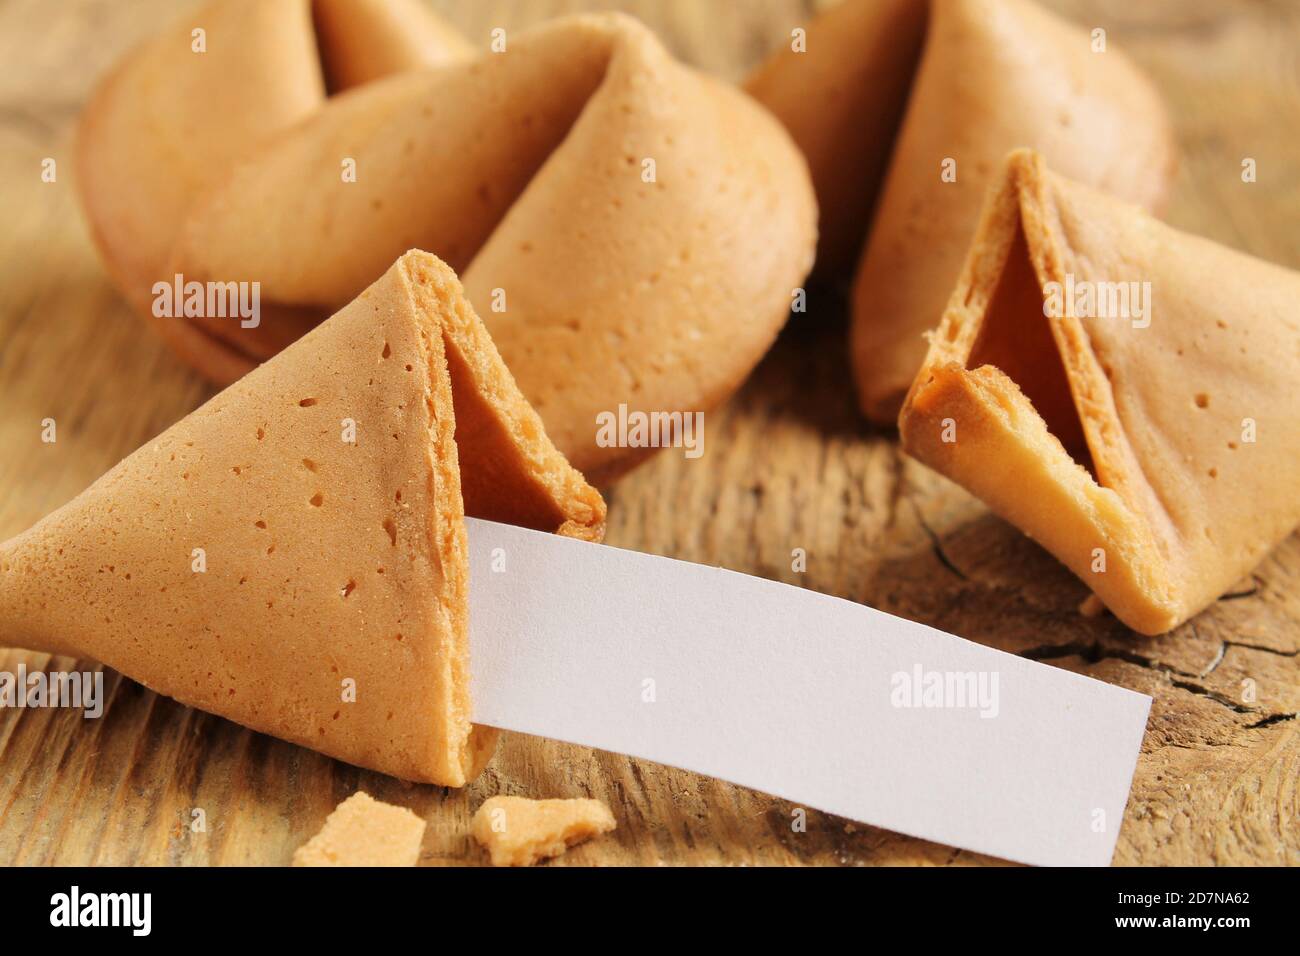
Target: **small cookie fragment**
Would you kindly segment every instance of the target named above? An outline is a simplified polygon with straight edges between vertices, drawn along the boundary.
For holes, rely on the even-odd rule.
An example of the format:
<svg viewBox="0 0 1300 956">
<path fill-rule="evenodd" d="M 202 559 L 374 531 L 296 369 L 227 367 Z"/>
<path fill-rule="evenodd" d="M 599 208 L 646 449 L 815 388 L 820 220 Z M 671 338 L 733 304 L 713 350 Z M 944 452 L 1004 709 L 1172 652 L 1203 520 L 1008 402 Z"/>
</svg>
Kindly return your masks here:
<svg viewBox="0 0 1300 956">
<path fill-rule="evenodd" d="M 363 866 L 379 866 L 388 867 L 413 866 L 417 863 L 426 822 L 409 810 L 375 800 L 363 791 L 359 791 L 338 805 L 327 818 L 321 830 L 293 854 L 293 867 Z"/>
<path fill-rule="evenodd" d="M 542 859 L 560 855 L 569 847 L 614 829 L 616 824 L 612 813 L 603 802 L 593 799 L 562 799 L 536 800 L 520 797 L 496 796 L 483 803 L 472 820 L 472 832 L 475 839 L 489 851 L 493 866 L 528 866 Z"/>
</svg>

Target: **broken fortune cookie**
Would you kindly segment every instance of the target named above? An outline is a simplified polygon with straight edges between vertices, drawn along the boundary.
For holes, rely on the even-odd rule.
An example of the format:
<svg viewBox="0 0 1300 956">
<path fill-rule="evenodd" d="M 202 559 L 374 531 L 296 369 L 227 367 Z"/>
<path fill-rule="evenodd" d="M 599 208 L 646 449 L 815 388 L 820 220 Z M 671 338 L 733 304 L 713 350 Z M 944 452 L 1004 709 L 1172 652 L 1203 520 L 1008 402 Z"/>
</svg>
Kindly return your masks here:
<svg viewBox="0 0 1300 956">
<path fill-rule="evenodd" d="M 1300 275 L 1163 225 L 1141 210 L 1049 171 L 1042 155 L 1023 149 L 1010 155 L 986 205 L 965 266 L 901 413 L 899 425 L 905 450 L 971 491 L 1066 564 L 1123 623 L 1146 635 L 1171 630 L 1223 595 L 1300 523 L 1295 477 L 1300 455 L 1296 377 Z"/>
<path fill-rule="evenodd" d="M 496 796 L 485 801 L 474 815 L 471 825 L 473 837 L 488 851 L 493 866 L 528 866 L 542 860 L 563 854 L 571 846 L 615 829 L 616 822 L 608 806 L 599 800 L 587 798 L 536 800 L 522 797 Z"/>
<path fill-rule="evenodd" d="M 339 804 L 328 816 L 320 831 L 293 853 L 292 864 L 297 867 L 383 866 L 392 867 L 414 866 L 418 861 L 420 848 L 426 826 L 425 821 L 408 809 L 377 801 L 363 791 L 358 791 Z"/>
<path fill-rule="evenodd" d="M 536 414 L 522 397 L 449 268 L 427 253 L 409 252 L 338 314 L 131 455 L 68 504 L 0 547 L 0 634 L 7 645 L 95 658 L 168 697 L 358 765 L 413 781 L 462 786 L 491 755 L 495 731 L 470 726 L 465 513 L 596 541 L 603 534 L 605 503 L 551 445 Z"/>
</svg>

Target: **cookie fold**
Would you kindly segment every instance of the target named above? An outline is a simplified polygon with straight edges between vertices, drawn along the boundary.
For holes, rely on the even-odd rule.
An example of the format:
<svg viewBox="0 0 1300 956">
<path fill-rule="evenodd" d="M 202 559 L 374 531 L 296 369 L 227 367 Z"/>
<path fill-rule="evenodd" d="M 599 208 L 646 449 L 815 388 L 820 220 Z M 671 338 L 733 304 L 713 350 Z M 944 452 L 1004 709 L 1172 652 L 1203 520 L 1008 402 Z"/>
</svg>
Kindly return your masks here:
<svg viewBox="0 0 1300 956">
<path fill-rule="evenodd" d="M 475 49 L 465 37 L 433 14 L 423 0 L 311 0 L 313 19 L 320 56 L 330 92 L 339 92 L 397 73 L 441 65 L 469 58 Z"/>
<path fill-rule="evenodd" d="M 474 776 L 490 755 L 496 731 L 470 726 L 465 513 L 595 540 L 603 533 L 604 502 L 549 442 L 538 417 L 519 394 L 450 269 L 427 253 L 410 252 L 334 317 L 131 455 L 70 503 L 0 547 L 0 632 L 8 645 L 95 658 L 166 696 L 358 765 L 417 781 L 459 786 Z"/>
<path fill-rule="evenodd" d="M 779 123 L 742 92 L 676 63 L 650 31 L 626 16 L 594 15 L 566 18 L 505 38 L 505 48 L 355 86 L 342 95 L 318 100 L 300 123 L 268 121 L 242 136 L 239 154 L 221 153 L 221 174 L 178 185 L 156 170 L 184 210 L 149 236 L 155 279 L 260 282 L 264 306 L 261 325 L 250 329 L 209 317 L 181 327 L 214 351 L 181 350 L 204 373 L 221 382 L 269 357 L 358 293 L 409 246 L 431 249 L 456 268 L 511 371 L 562 452 L 594 481 L 611 479 L 643 457 L 645 450 L 600 446 L 595 417 L 622 405 L 649 412 L 707 411 L 730 394 L 771 344 L 811 263 L 816 239 L 816 207 L 805 161 Z M 105 150 L 136 135 L 148 123 L 174 129 L 202 105 L 194 98 L 173 97 L 154 110 L 118 96 L 96 99 L 83 124 L 81 165 L 96 168 Z M 111 186 L 97 179 L 86 192 L 86 206 L 110 262 L 120 257 L 124 223 L 145 232 L 149 223 L 99 194 Z M 148 46 L 126 72 L 185 69 Z M 222 0 L 218 7 L 231 16 L 241 0 Z M 132 189 L 147 192 L 153 179 L 137 177 Z"/>
<path fill-rule="evenodd" d="M 149 39 L 123 58 L 95 89 L 82 112 L 76 132 L 77 185 L 95 240 L 110 271 L 129 301 L 151 319 L 152 284 L 172 277 L 165 273 L 181 225 L 195 198 L 221 178 L 234 161 L 255 151 L 268 138 L 316 112 L 326 102 L 326 73 L 334 86 L 346 87 L 396 72 L 455 60 L 470 53 L 469 43 L 436 18 L 417 0 L 215 0 Z M 189 360 L 202 362 L 214 379 L 229 381 L 248 370 L 245 358 L 239 368 L 223 366 L 209 353 L 220 346 L 181 323 L 155 323 L 158 331 Z"/>
<path fill-rule="evenodd" d="M 107 269 L 127 300 L 182 359 L 207 370 L 209 377 L 226 385 L 251 368 L 243 354 L 191 324 L 160 320 L 151 309 L 154 283 L 172 279 L 165 270 L 185 215 L 197 195 L 217 181 L 232 162 L 278 130 L 291 126 L 316 111 L 326 94 L 314 36 L 310 0 L 218 0 L 136 47 L 99 83 L 83 109 L 76 131 L 75 154 L 77 192 Z"/>
<path fill-rule="evenodd" d="M 924 0 L 848 0 L 824 12 L 807 25 L 802 36 L 792 35 L 787 47 L 770 57 L 746 80 L 746 89 L 782 121 L 807 159 L 820 211 L 820 226 L 815 274 L 820 278 L 849 273 L 856 264 L 906 104 L 924 38 L 928 5 Z"/>
<path fill-rule="evenodd" d="M 1145 635 L 1169 631 L 1224 594 L 1300 523 L 1293 473 L 1300 454 L 1295 377 L 1300 275 L 1169 228 L 1139 209 L 1048 171 L 1043 156 L 1023 149 L 1011 155 L 988 199 L 966 264 L 902 410 L 898 425 L 907 452 L 966 487 L 1059 558 L 1126 624 Z"/>
</svg>

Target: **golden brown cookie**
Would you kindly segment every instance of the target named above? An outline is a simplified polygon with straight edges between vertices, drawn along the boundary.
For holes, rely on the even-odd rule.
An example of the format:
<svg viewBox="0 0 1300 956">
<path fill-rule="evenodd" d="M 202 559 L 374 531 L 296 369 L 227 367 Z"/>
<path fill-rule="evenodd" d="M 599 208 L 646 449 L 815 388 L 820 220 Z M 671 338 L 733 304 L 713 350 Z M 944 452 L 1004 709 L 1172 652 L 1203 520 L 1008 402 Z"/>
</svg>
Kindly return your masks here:
<svg viewBox="0 0 1300 956">
<path fill-rule="evenodd" d="M 817 212 L 805 161 L 780 124 L 739 90 L 680 65 L 636 20 L 616 15 L 573 16 L 504 38 L 505 47 L 363 84 L 326 99 L 306 0 L 219 0 L 210 11 L 207 54 L 190 54 L 188 22 L 133 55 L 89 105 L 78 142 L 85 206 L 110 267 L 141 309 L 158 279 L 261 283 L 262 322 L 247 328 L 218 316 L 155 323 L 182 354 L 219 382 L 269 357 L 361 291 L 408 247 L 430 248 L 458 270 L 504 359 L 560 449 L 593 480 L 608 480 L 644 457 L 644 450 L 600 445 L 596 416 L 625 406 L 646 412 L 705 412 L 730 394 L 771 344 L 813 259 Z M 187 130 L 202 116 L 203 136 L 190 144 Z M 241 51 L 227 37 L 229 23 L 240 26 Z M 373 4 L 347 8 L 365 20 Z M 326 68 L 337 71 L 327 42 Z"/>
<path fill-rule="evenodd" d="M 0 547 L 0 628 L 13 646 L 93 657 L 169 697 L 355 764 L 416 781 L 459 786 L 475 775 L 491 753 L 495 731 L 470 726 L 464 513 L 595 540 L 604 527 L 605 503 L 551 445 L 537 416 L 522 398 L 449 269 L 427 253 L 409 252 L 341 312 L 131 455 L 70 503 Z"/>
<path fill-rule="evenodd" d="M 1127 625 L 1147 635 L 1169 631 L 1224 594 L 1300 523 L 1293 473 L 1300 454 L 1294 367 L 1300 275 L 1167 227 L 1139 209 L 1048 171 L 1042 155 L 1020 150 L 1010 156 L 986 206 L 965 266 L 901 413 L 899 426 L 906 451 L 969 489 L 1059 558 Z"/>
<path fill-rule="evenodd" d="M 747 80 L 746 89 L 781 120 L 807 158 L 820 210 L 820 231 L 815 272 L 820 279 L 850 273 L 859 261 L 860 251 L 906 105 L 924 38 L 928 7 L 926 0 L 845 0 L 812 20 L 786 47 L 766 60 Z"/>
</svg>

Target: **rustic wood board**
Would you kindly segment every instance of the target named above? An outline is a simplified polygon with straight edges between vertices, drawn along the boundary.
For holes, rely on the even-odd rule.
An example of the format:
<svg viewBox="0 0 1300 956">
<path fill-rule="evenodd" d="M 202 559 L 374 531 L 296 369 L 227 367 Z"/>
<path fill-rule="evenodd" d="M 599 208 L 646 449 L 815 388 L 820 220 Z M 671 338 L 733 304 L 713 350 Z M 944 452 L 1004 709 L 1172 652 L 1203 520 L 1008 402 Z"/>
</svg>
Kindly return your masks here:
<svg viewBox="0 0 1300 956">
<path fill-rule="evenodd" d="M 1085 619 L 1074 613 L 1085 589 L 1053 560 L 963 492 L 900 455 L 894 435 L 867 427 L 854 411 L 844 353 L 843 298 L 824 291 L 785 334 L 739 395 L 709 419 L 707 455 L 693 462 L 665 453 L 610 489 L 610 543 L 773 577 L 863 602 L 998 647 L 1150 693 L 1155 701 L 1115 859 L 1123 864 L 1300 863 L 1300 537 L 1285 542 L 1231 595 L 1174 633 L 1155 639 L 1139 638 L 1111 618 Z M 415 810 L 431 823 L 422 852 L 425 864 L 482 863 L 466 835 L 470 813 L 487 795 L 597 796 L 615 808 L 618 832 L 558 861 L 570 864 L 952 864 L 996 861 L 813 813 L 806 833 L 791 832 L 789 804 L 711 779 L 590 749 L 508 734 L 489 772 L 463 792 L 409 785 L 347 766 L 178 705 L 110 672 L 108 711 L 96 722 L 62 711 L 0 712 L 0 862 L 8 864 L 283 864 L 337 802 L 359 787 Z M 189 4 L 169 0 L 7 0 L 0 11 L 0 300 L 0 538 L 22 530 L 207 397 L 211 391 L 165 351 L 113 292 L 91 246 L 71 189 L 70 127 L 94 79 L 129 46 Z M 1054 0 L 1051 4 L 1086 25 L 1100 25 L 1147 67 L 1169 98 L 1183 151 L 1171 222 L 1284 265 L 1300 266 L 1300 5 L 1280 0 Z M 713 0 L 441 0 L 438 9 L 476 39 L 578 8 L 627 8 L 660 32 L 678 56 L 735 79 L 805 19 L 812 2 Z M 0 651 L 0 669 L 48 665 L 46 656 Z M 1259 182 L 1244 186 L 1238 171 L 1243 156 L 1259 160 Z M 58 183 L 42 184 L 38 168 L 46 155 L 60 162 Z M 58 421 L 58 443 L 39 442 L 41 418 Z M 809 554 L 806 573 L 792 573 L 789 556 L 796 546 Z M 191 809 L 205 810 L 207 831 L 190 832 Z"/>
</svg>

